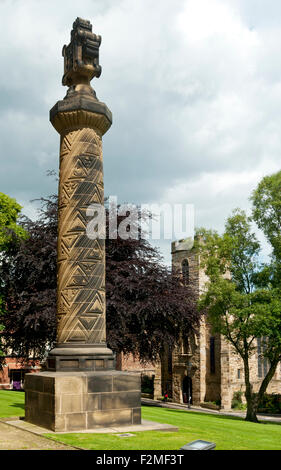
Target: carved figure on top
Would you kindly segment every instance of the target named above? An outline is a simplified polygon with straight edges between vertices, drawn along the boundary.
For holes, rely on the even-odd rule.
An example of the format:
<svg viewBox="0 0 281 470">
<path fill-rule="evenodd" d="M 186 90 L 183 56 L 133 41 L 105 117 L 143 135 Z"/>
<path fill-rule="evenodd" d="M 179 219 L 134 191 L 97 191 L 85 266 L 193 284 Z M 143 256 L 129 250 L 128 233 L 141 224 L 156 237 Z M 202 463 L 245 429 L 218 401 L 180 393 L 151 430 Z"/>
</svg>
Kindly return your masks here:
<svg viewBox="0 0 281 470">
<path fill-rule="evenodd" d="M 99 64 L 99 49 L 101 42 L 101 36 L 92 33 L 92 26 L 90 21 L 82 19 L 78 17 L 73 24 L 73 28 L 71 32 L 71 40 L 69 45 L 64 45 L 62 52 L 64 59 L 64 73 L 62 81 L 62 84 L 71 87 L 75 87 L 77 90 L 77 85 L 84 85 L 89 86 L 93 77 L 100 77 L 102 68 Z"/>
</svg>

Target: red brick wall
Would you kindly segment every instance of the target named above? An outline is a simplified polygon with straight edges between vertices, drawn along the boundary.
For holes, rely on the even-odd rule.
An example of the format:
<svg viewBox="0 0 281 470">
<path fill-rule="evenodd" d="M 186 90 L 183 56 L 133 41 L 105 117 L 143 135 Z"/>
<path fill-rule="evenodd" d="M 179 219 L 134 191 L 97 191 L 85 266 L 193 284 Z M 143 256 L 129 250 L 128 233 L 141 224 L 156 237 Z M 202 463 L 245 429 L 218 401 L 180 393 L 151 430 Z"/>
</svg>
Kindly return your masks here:
<svg viewBox="0 0 281 470">
<path fill-rule="evenodd" d="M 27 373 L 35 373 L 41 370 L 39 361 L 32 362 L 34 361 L 29 361 L 26 363 L 21 362 L 20 358 L 6 357 L 2 369 L 0 369 L 0 389 L 10 389 L 12 384 L 11 383 L 11 379 L 12 373 L 10 372 L 17 370 L 23 370 Z"/>
<path fill-rule="evenodd" d="M 141 363 L 139 359 L 134 357 L 132 354 L 126 355 L 126 356 L 122 353 L 118 354 L 117 353 L 116 362 L 116 366 L 117 370 L 130 371 L 134 371 L 143 373 L 147 373 L 147 375 L 151 375 L 155 373 L 155 365 L 151 363 L 144 363 L 146 364 Z"/>
</svg>

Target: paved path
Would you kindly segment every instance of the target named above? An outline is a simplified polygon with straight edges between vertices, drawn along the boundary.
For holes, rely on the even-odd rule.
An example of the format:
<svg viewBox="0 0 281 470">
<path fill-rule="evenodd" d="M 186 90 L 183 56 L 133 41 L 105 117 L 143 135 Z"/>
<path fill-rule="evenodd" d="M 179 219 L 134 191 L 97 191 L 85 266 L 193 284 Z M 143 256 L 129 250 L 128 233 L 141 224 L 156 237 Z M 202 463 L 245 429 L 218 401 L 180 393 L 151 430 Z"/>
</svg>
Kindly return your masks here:
<svg viewBox="0 0 281 470">
<path fill-rule="evenodd" d="M 164 403 L 160 401 L 144 398 L 142 398 L 142 404 L 150 406 L 158 406 L 166 408 L 182 409 L 188 412 L 190 411 L 195 412 L 199 412 L 209 414 L 213 414 L 229 416 L 235 416 L 245 418 L 247 412 L 239 411 L 232 411 L 214 410 L 198 407 L 193 406 L 189 409 L 187 405 L 175 403 Z M 265 421 L 277 423 L 281 423 L 281 415 L 258 414 L 257 416 L 260 421 Z"/>
<path fill-rule="evenodd" d="M 142 419 L 142 423 L 135 425 L 120 426 L 101 428 L 89 429 L 83 430 L 67 431 L 67 434 L 71 433 L 98 434 L 128 433 L 132 432 L 153 431 L 161 431 L 178 432 L 178 427 L 173 425 L 164 423 L 160 423 Z M 47 433 L 56 435 L 65 434 L 65 431 L 61 432 L 57 432 L 49 431 L 45 428 L 40 427 L 27 422 L 21 419 L 15 419 L 11 421 L 6 420 L 6 423 L 17 428 L 34 433 L 38 435 L 43 435 Z"/>
<path fill-rule="evenodd" d="M 17 428 L 2 421 L 0 421 L 0 450 L 75 450 L 70 446 L 64 445 L 41 436 L 36 435 L 28 431 L 23 430 Z"/>
</svg>

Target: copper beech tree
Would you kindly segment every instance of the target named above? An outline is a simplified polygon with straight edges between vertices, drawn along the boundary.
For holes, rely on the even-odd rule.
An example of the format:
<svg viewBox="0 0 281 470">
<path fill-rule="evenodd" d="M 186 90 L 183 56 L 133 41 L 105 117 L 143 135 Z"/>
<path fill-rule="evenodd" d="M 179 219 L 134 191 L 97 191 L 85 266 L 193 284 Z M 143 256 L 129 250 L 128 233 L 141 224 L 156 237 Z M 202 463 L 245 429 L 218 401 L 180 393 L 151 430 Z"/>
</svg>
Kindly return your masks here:
<svg viewBox="0 0 281 470">
<path fill-rule="evenodd" d="M 115 238 L 106 237 L 106 265 L 107 341 L 110 348 L 116 352 L 132 353 L 144 361 L 153 361 L 159 358 L 165 345 L 173 347 L 178 341 L 182 332 L 188 333 L 196 330 L 200 318 L 191 286 L 184 286 L 177 273 L 173 273 L 163 264 L 159 251 L 146 240 L 140 237 L 123 239 L 117 233 Z M 5 300 L 1 320 L 4 327 L 2 338 L 6 349 L 23 358 L 32 357 L 42 359 L 55 341 L 56 307 L 57 226 L 57 196 L 41 200 L 41 210 L 37 221 L 32 221 L 25 217 L 21 217 L 21 225 L 28 232 L 29 238 L 12 247 L 9 252 L 2 253 L 0 267 L 1 283 L 1 294 Z M 117 226 L 125 220 L 125 216 L 117 216 Z M 107 234 L 109 222 L 109 214 L 107 210 Z M 141 217 L 150 217 L 149 213 Z"/>
</svg>

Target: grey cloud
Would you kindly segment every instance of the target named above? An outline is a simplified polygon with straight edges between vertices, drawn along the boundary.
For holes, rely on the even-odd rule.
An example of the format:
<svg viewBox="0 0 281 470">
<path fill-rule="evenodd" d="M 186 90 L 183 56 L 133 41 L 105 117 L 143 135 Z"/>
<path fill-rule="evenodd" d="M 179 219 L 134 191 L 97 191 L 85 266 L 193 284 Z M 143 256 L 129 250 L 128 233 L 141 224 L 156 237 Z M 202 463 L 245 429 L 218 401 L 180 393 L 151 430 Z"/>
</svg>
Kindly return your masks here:
<svg viewBox="0 0 281 470">
<path fill-rule="evenodd" d="M 67 91 L 61 85 L 63 66 L 61 51 L 63 44 L 68 43 L 72 23 L 77 16 L 87 17 L 94 25 L 94 30 L 103 37 L 100 53 L 100 60 L 103 70 L 101 78 L 92 82 L 99 98 L 107 104 L 113 113 L 113 126 L 104 138 L 105 193 L 117 195 L 120 201 L 140 203 L 163 200 L 168 193 L 171 199 L 181 197 L 176 202 L 194 202 L 201 224 L 213 224 L 214 228 L 221 227 L 229 209 L 238 205 L 248 207 L 248 193 L 257 182 L 252 171 L 261 168 L 257 175 L 273 171 L 278 165 L 281 148 L 280 128 L 281 82 L 277 58 L 281 36 L 277 26 L 281 19 L 281 9 L 272 1 L 257 5 L 257 1 L 193 0 L 111 0 L 100 2 L 80 0 L 78 10 L 76 1 L 31 1 L 27 3 L 22 1 L 0 3 L 0 14 L 6 20 L 2 30 L 2 42 L 5 46 L 0 53 L 0 58 L 4 72 L 0 78 L 0 91 L 1 190 L 19 198 L 27 206 L 29 199 L 56 191 L 56 184 L 46 176 L 46 170 L 58 168 L 59 137 L 48 121 L 49 110 Z M 225 189 L 221 195 L 215 192 L 212 185 L 200 188 L 200 181 L 205 181 L 202 175 L 207 174 L 210 182 L 227 172 L 250 174 L 241 191 L 237 179 L 236 188 Z M 190 190 L 177 192 L 179 185 L 188 185 Z M 228 21 L 228 28 L 223 27 L 222 21 Z M 183 26 L 179 26 L 179 17 L 183 18 Z M 213 18 L 211 5 L 217 14 Z"/>
</svg>

